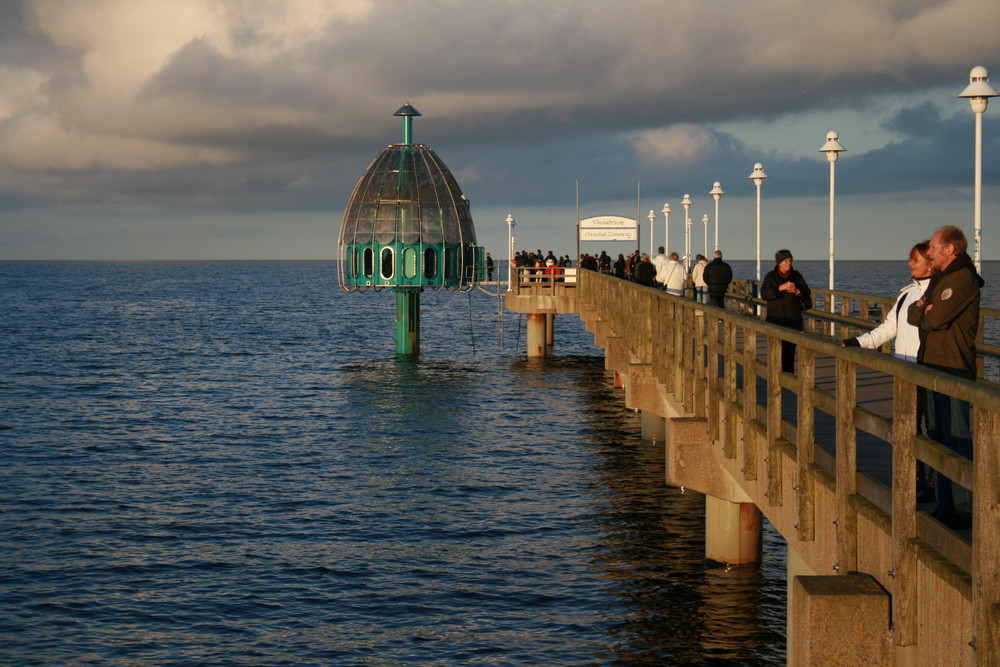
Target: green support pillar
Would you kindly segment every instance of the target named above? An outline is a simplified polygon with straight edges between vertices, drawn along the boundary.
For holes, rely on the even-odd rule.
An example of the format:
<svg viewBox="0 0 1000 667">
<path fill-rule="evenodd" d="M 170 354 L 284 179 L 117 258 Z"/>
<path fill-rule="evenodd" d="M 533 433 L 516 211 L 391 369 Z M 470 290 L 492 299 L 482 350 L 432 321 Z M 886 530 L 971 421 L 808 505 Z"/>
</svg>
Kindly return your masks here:
<svg viewBox="0 0 1000 667">
<path fill-rule="evenodd" d="M 419 353 L 420 288 L 397 287 L 393 290 L 396 294 L 396 353 L 403 355 L 415 355 Z"/>
</svg>

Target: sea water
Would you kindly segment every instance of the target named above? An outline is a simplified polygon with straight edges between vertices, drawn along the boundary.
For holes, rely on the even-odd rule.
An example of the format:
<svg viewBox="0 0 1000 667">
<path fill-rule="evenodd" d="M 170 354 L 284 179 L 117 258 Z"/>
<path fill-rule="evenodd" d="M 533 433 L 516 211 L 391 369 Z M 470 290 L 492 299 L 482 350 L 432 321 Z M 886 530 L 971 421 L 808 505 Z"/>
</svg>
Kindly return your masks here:
<svg viewBox="0 0 1000 667">
<path fill-rule="evenodd" d="M 422 294 L 421 355 L 413 360 L 395 357 L 392 293 L 344 294 L 330 262 L 0 262 L 0 664 L 9 665 L 399 665 L 784 664 L 785 589 L 783 540 L 766 524 L 761 564 L 730 568 L 703 559 L 703 496 L 664 487 L 662 446 L 641 442 L 637 415 L 627 410 L 603 367 L 603 354 L 575 315 L 557 317 L 555 349 L 544 361 L 524 358 L 525 322 L 487 292 Z M 904 262 L 867 269 L 874 293 L 890 294 L 907 279 Z"/>
</svg>

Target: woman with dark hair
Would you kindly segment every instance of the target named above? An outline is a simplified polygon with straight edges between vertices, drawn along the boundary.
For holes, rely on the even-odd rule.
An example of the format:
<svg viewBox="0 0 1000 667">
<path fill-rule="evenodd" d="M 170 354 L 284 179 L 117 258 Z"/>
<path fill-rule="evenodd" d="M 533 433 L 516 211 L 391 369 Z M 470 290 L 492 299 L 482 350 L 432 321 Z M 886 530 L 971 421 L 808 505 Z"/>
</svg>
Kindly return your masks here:
<svg viewBox="0 0 1000 667">
<path fill-rule="evenodd" d="M 869 332 L 843 341 L 843 347 L 862 347 L 870 349 L 877 349 L 890 340 L 894 341 L 894 355 L 909 361 L 916 361 L 920 345 L 919 328 L 907 323 L 907 308 L 922 297 L 934 272 L 934 268 L 928 254 L 929 239 L 914 245 L 911 249 L 908 262 L 912 279 L 901 291 L 892 309 L 887 312 L 881 325 Z"/>
<path fill-rule="evenodd" d="M 792 267 L 792 253 L 786 249 L 780 249 L 775 256 L 776 267 L 766 275 L 761 285 L 760 295 L 767 303 L 766 321 L 799 331 L 804 330 L 802 312 L 812 308 L 811 291 L 801 274 Z M 796 347 L 794 343 L 782 340 L 782 372 L 793 373 Z"/>
</svg>

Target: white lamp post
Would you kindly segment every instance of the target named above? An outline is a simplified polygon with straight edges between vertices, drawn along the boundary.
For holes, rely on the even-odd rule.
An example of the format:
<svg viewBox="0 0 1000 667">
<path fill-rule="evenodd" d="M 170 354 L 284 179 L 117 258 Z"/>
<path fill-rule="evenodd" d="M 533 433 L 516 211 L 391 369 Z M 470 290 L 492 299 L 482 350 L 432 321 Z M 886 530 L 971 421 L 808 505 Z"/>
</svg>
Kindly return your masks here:
<svg viewBox="0 0 1000 667">
<path fill-rule="evenodd" d="M 997 91 L 990 85 L 987 69 L 982 66 L 975 66 L 970 73 L 970 83 L 958 97 L 963 98 L 969 98 L 972 109 L 976 116 L 975 135 L 974 203 L 974 261 L 977 272 L 981 272 L 981 218 L 982 196 L 982 117 L 987 107 L 989 98 L 998 96 Z"/>
<path fill-rule="evenodd" d="M 763 170 L 762 163 L 755 163 L 753 173 L 748 177 L 754 181 L 756 188 L 756 277 L 758 281 L 761 279 L 760 256 L 760 239 L 761 217 L 761 187 L 764 181 L 767 177 Z"/>
<path fill-rule="evenodd" d="M 725 194 L 721 187 L 721 182 L 715 182 L 713 188 L 710 192 L 715 201 L 715 230 L 714 249 L 719 250 L 719 203 L 721 196 Z"/>
<path fill-rule="evenodd" d="M 829 226 L 829 289 L 834 290 L 834 262 L 835 246 L 834 242 L 835 234 L 835 166 L 839 153 L 846 150 L 839 142 L 839 134 L 834 131 L 829 131 L 826 137 L 826 142 L 818 151 L 825 152 L 830 166 Z"/>
<path fill-rule="evenodd" d="M 514 264 L 514 241 L 513 230 L 516 225 L 515 221 L 512 215 L 508 214 L 506 221 L 508 228 L 508 287 L 508 292 L 513 291 L 513 285 L 514 275 L 516 271 Z"/>
<path fill-rule="evenodd" d="M 669 257 L 670 250 L 669 243 L 669 217 L 671 210 L 668 203 L 665 203 L 663 208 L 661 212 L 665 215 L 665 242 L 664 246 L 666 255 Z"/>
<path fill-rule="evenodd" d="M 655 219 L 655 214 L 653 210 L 649 210 L 648 217 L 650 225 L 650 258 L 654 257 L 654 237 L 653 226 Z"/>
<path fill-rule="evenodd" d="M 689 210 L 693 202 L 692 201 L 689 194 L 685 194 L 681 203 L 685 210 L 685 252 L 684 261 L 685 269 L 688 269 L 688 257 L 690 253 L 690 231 L 692 224 L 689 215 Z"/>
<path fill-rule="evenodd" d="M 704 227 L 704 246 L 705 250 L 704 252 L 706 259 L 709 253 L 708 246 L 708 227 L 710 220 L 708 214 L 704 214 L 702 220 Z"/>
</svg>

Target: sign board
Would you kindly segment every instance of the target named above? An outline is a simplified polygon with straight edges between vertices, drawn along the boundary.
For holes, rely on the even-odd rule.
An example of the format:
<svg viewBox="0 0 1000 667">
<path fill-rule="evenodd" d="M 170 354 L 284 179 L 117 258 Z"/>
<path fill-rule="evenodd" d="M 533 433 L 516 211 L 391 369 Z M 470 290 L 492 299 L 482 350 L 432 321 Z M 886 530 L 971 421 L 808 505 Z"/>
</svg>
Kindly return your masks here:
<svg viewBox="0 0 1000 667">
<path fill-rule="evenodd" d="M 603 228 L 592 228 L 588 229 L 580 229 L 579 241 L 637 241 L 637 231 L 633 229 Z"/>
<path fill-rule="evenodd" d="M 579 241 L 638 241 L 638 225 L 636 220 L 629 218 L 617 216 L 596 216 L 579 221 Z"/>
</svg>

